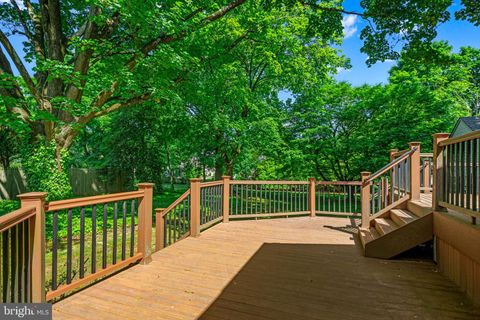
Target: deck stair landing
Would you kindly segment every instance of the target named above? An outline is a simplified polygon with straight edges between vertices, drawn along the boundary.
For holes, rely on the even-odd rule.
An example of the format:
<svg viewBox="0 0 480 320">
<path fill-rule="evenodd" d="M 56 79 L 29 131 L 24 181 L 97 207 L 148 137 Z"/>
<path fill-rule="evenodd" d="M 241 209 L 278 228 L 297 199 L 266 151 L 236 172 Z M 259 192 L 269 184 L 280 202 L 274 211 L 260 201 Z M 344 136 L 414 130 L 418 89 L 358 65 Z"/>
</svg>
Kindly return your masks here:
<svg viewBox="0 0 480 320">
<path fill-rule="evenodd" d="M 359 230 L 359 236 L 366 256 L 371 257 L 389 259 L 416 246 L 431 240 L 433 236 L 433 226 L 431 205 L 428 202 L 427 196 L 423 196 L 420 201 L 409 201 L 406 206 L 390 210 L 386 215 L 372 220 L 368 229 L 363 228 Z"/>
</svg>

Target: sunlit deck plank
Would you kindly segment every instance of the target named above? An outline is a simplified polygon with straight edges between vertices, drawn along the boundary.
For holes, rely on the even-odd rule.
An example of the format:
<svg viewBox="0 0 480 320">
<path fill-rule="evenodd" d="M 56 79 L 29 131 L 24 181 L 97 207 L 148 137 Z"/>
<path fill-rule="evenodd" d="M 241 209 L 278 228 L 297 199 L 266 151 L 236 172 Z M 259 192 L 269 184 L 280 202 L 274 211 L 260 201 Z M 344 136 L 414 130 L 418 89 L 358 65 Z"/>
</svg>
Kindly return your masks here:
<svg viewBox="0 0 480 320">
<path fill-rule="evenodd" d="M 206 231 L 198 238 L 188 238 L 153 255 L 153 262 L 148 265 L 137 265 L 78 293 L 54 305 L 54 319 L 75 319 L 75 315 L 86 318 L 107 319 L 241 319 L 401 319 L 409 318 L 428 319 L 452 318 L 471 319 L 480 318 L 480 311 L 473 308 L 454 285 L 438 273 L 434 264 L 429 262 L 391 261 L 364 258 L 351 233 L 353 221 L 345 218 L 297 218 L 251 221 L 239 221 L 220 224 Z"/>
</svg>

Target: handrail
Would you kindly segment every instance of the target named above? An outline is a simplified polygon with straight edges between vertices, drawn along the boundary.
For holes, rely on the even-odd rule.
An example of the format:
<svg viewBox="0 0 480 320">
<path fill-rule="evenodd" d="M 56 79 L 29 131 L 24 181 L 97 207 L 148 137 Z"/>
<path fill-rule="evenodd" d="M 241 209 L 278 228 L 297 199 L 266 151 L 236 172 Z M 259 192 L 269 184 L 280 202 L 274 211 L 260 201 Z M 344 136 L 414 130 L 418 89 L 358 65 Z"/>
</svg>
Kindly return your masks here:
<svg viewBox="0 0 480 320">
<path fill-rule="evenodd" d="M 163 217 L 167 214 L 175 207 L 179 204 L 189 196 L 191 192 L 191 189 L 188 189 L 187 191 L 178 198 L 164 210 L 162 212 L 162 217 Z"/>
<path fill-rule="evenodd" d="M 433 153 L 420 153 L 420 157 L 423 158 L 421 157 L 426 158 L 431 158 L 433 157 Z"/>
<path fill-rule="evenodd" d="M 5 215 L 0 217 L 0 232 L 2 232 L 18 224 L 35 215 L 36 213 L 36 208 L 33 206 L 27 206 L 11 212 Z"/>
<path fill-rule="evenodd" d="M 410 149 L 407 149 L 398 151 L 392 153 L 393 156 L 396 157 L 400 156 L 408 152 L 409 152 Z"/>
<path fill-rule="evenodd" d="M 376 178 L 380 176 L 397 165 L 397 164 L 401 162 L 407 158 L 417 150 L 417 147 L 413 147 L 411 150 L 405 153 L 401 156 L 395 159 L 388 164 L 383 167 L 376 172 L 370 175 L 363 183 L 363 185 L 365 185 L 369 183 Z"/>
<path fill-rule="evenodd" d="M 55 201 L 49 202 L 45 209 L 46 212 L 55 211 L 85 206 L 118 201 L 135 199 L 136 198 L 140 198 L 144 196 L 144 191 L 141 190 L 137 191 L 118 193 L 87 197 L 71 199 Z"/>
<path fill-rule="evenodd" d="M 438 145 L 438 146 L 443 147 L 453 144 L 467 141 L 480 138 L 480 130 L 476 130 L 478 131 L 471 132 L 458 137 L 452 138 L 447 139 L 439 142 Z"/>
</svg>

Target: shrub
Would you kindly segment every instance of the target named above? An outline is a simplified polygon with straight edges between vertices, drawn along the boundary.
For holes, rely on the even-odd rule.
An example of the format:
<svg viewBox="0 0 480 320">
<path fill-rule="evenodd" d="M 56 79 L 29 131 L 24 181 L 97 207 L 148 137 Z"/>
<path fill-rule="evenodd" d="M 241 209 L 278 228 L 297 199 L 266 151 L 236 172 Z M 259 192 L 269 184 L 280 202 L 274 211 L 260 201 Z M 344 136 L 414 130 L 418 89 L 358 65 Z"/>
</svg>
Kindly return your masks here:
<svg viewBox="0 0 480 320">
<path fill-rule="evenodd" d="M 23 169 L 24 169 L 27 179 L 28 186 L 31 191 L 39 191 L 48 193 L 47 200 L 49 201 L 69 198 L 73 195 L 66 168 L 68 168 L 68 152 L 66 151 L 61 153 L 61 166 L 63 170 L 58 169 L 55 153 L 56 147 L 52 142 L 48 144 L 39 144 L 26 151 L 22 158 Z"/>
</svg>

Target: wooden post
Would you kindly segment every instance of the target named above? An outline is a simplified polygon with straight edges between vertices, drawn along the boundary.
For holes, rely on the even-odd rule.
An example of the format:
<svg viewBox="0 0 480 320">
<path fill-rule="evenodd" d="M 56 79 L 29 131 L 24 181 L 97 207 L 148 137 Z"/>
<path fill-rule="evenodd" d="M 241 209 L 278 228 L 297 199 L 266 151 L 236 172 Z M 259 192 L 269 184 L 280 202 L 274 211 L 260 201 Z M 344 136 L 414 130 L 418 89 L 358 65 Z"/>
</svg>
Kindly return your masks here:
<svg viewBox="0 0 480 320">
<path fill-rule="evenodd" d="M 138 241 L 137 248 L 138 252 L 143 253 L 143 257 L 140 263 L 143 264 L 147 264 L 151 262 L 152 236 L 152 217 L 153 213 L 152 209 L 153 203 L 153 191 L 154 183 L 139 183 L 138 186 L 139 190 L 144 190 L 144 195 L 139 202 L 138 215 Z"/>
<path fill-rule="evenodd" d="M 223 222 L 229 222 L 229 216 L 230 196 L 230 176 L 222 176 L 223 184 Z"/>
<path fill-rule="evenodd" d="M 18 195 L 21 203 L 21 207 L 34 206 L 36 210 L 36 214 L 29 219 L 30 241 L 29 248 L 31 255 L 31 298 L 33 303 L 41 303 L 46 301 L 45 284 L 45 214 L 44 210 L 47 193 L 43 192 L 31 192 Z"/>
<path fill-rule="evenodd" d="M 164 243 L 164 220 L 163 213 L 165 209 L 166 208 L 156 208 L 155 211 L 156 232 L 155 237 L 155 251 L 158 251 L 164 248 L 165 244 Z"/>
<path fill-rule="evenodd" d="M 424 189 L 424 193 L 430 193 L 430 161 L 428 160 L 424 160 L 423 169 L 423 173 Z"/>
<path fill-rule="evenodd" d="M 409 145 L 410 150 L 417 149 L 411 154 L 410 163 L 410 200 L 420 200 L 420 142 L 410 142 Z"/>
<path fill-rule="evenodd" d="M 443 169 L 444 165 L 443 160 L 443 153 L 444 149 L 438 145 L 441 141 L 448 139 L 449 135 L 448 133 L 438 133 L 433 135 L 433 166 L 432 203 L 432 207 L 434 211 L 445 211 L 447 210 L 439 205 L 439 201 L 443 200 L 443 193 L 444 191 L 442 186 L 444 177 L 443 176 Z"/>
<path fill-rule="evenodd" d="M 361 190 L 361 206 L 362 220 L 361 227 L 367 229 L 370 227 L 369 214 L 370 216 L 370 183 L 365 183 L 365 180 L 369 177 L 371 173 L 369 172 L 361 172 L 361 179 L 362 183 Z"/>
<path fill-rule="evenodd" d="M 201 178 L 194 178 L 190 179 L 191 185 L 190 190 L 191 188 L 191 192 L 190 221 L 190 235 L 197 238 L 200 234 L 200 188 Z"/>
<path fill-rule="evenodd" d="M 309 201 L 310 215 L 311 217 L 315 217 L 316 215 L 316 205 L 315 201 L 316 197 L 316 187 L 315 178 L 309 178 Z"/>
</svg>

